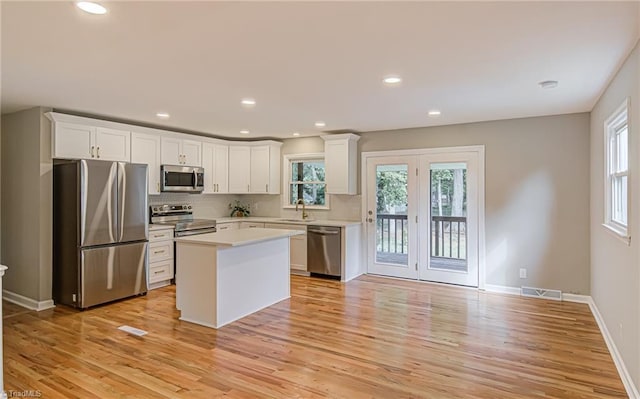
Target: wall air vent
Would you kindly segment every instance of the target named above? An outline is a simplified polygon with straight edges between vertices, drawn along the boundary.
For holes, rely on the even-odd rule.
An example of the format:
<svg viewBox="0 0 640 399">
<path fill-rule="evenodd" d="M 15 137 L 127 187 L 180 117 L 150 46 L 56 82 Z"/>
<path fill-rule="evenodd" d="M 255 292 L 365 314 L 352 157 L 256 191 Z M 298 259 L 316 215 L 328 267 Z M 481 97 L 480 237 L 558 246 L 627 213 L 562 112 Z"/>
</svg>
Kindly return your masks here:
<svg viewBox="0 0 640 399">
<path fill-rule="evenodd" d="M 562 292 L 559 290 L 555 290 L 539 288 L 521 286 L 521 296 L 548 299 L 562 301 Z"/>
</svg>

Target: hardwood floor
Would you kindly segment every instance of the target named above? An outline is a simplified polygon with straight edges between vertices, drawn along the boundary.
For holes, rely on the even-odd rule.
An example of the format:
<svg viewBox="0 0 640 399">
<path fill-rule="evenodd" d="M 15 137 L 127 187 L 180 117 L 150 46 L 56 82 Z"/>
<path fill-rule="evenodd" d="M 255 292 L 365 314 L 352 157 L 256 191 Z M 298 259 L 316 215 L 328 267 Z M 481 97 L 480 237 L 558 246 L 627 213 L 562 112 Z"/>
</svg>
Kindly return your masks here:
<svg viewBox="0 0 640 399">
<path fill-rule="evenodd" d="M 366 276 L 348 283 L 292 276 L 292 298 L 217 330 L 178 321 L 173 286 L 151 291 L 148 295 L 81 312 L 61 306 L 38 314 L 4 302 L 5 390 L 39 390 L 44 398 L 181 398 L 365 398 L 591 398 L 626 397 L 620 378 L 587 305 L 484 293 L 466 289 Z M 149 331 L 145 337 L 135 337 L 116 328 L 124 324 Z"/>
</svg>

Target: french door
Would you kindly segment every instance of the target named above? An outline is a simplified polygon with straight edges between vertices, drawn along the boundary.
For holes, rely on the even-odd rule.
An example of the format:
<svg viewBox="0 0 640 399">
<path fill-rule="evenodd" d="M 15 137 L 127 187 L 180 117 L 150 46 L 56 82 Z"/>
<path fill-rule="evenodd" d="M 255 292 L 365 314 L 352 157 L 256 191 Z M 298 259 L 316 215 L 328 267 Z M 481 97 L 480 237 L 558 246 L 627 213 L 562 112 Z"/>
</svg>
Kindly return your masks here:
<svg viewBox="0 0 640 399">
<path fill-rule="evenodd" d="M 368 261 L 368 272 L 372 273 L 414 279 L 418 278 L 417 226 L 415 222 L 417 215 L 417 185 L 415 172 L 417 165 L 416 157 L 377 157 L 367 162 L 367 180 L 369 189 L 367 196 L 367 235 L 369 252 Z"/>
<path fill-rule="evenodd" d="M 479 278 L 479 177 L 480 154 L 476 151 L 441 151 L 433 150 L 422 154 L 390 156 L 366 156 L 366 227 L 368 239 L 368 273 L 478 287 Z"/>
</svg>

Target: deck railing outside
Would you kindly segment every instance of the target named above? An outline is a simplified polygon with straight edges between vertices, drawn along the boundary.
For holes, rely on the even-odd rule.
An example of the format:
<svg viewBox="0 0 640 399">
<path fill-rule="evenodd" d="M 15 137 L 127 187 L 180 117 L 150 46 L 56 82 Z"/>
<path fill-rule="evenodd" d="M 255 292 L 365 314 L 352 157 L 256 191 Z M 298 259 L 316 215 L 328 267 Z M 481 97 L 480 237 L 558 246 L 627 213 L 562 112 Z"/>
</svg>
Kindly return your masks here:
<svg viewBox="0 0 640 399">
<path fill-rule="evenodd" d="M 466 259 L 466 242 L 466 217 L 442 216 L 432 216 L 431 224 L 432 234 L 431 257 L 443 257 L 457 259 Z"/>
<path fill-rule="evenodd" d="M 467 254 L 466 225 L 466 217 L 438 216 L 432 216 L 431 221 L 431 257 L 437 257 L 459 259 L 466 259 Z M 376 230 L 377 234 L 377 252 L 381 253 L 408 254 L 407 236 L 408 232 L 407 219 L 407 215 L 389 214 L 378 214 Z"/>
</svg>

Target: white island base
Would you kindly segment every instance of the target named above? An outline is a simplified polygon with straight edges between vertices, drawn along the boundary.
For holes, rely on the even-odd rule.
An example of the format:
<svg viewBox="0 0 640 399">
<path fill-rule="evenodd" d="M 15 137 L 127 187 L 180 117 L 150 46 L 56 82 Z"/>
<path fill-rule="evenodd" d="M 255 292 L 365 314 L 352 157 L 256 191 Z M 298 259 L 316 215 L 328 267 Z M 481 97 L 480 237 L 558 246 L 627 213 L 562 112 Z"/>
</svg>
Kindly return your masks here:
<svg viewBox="0 0 640 399">
<path fill-rule="evenodd" d="M 218 328 L 290 297 L 289 262 L 289 237 L 299 233 L 295 231 L 266 229 L 246 229 L 220 232 L 176 239 L 176 306 L 181 312 L 180 320 L 186 321 L 214 328 Z M 238 237 L 237 234 L 257 234 L 257 230 L 271 230 L 271 236 L 259 238 Z"/>
</svg>

